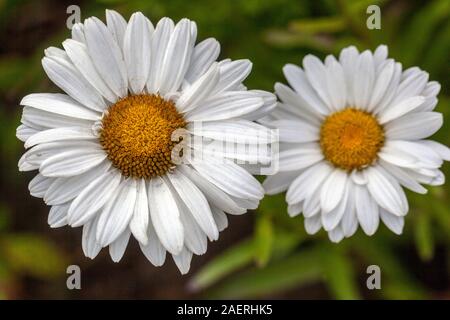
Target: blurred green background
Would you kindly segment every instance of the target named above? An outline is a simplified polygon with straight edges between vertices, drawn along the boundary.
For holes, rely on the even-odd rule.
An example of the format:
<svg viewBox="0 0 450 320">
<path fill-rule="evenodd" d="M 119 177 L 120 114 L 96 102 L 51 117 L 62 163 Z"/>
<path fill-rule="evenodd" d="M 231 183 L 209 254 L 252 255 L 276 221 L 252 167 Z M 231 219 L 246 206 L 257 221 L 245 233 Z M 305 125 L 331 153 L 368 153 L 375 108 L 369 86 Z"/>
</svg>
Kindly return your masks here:
<svg viewBox="0 0 450 320">
<path fill-rule="evenodd" d="M 253 71 L 246 83 L 249 88 L 259 88 L 272 91 L 275 81 L 285 82 L 280 68 L 287 63 L 299 63 L 305 54 L 310 53 L 323 57 L 327 54 L 337 54 L 341 48 L 352 44 L 361 49 L 373 49 L 381 43 L 388 44 L 391 57 L 403 63 L 404 69 L 415 64 L 430 73 L 430 79 L 440 81 L 442 87 L 437 110 L 444 114 L 445 124 L 434 139 L 449 145 L 450 111 L 449 89 L 450 18 L 450 0 L 419 1 L 333 0 L 304 1 L 296 0 L 239 0 L 231 1 L 141 0 L 55 1 L 0 0 L 0 299 L 25 298 L 266 298 L 379 299 L 450 298 L 449 264 L 450 256 L 450 189 L 447 185 L 430 188 L 426 196 L 409 193 L 410 207 L 403 236 L 395 236 L 382 225 L 375 236 L 369 238 L 360 231 L 352 238 L 344 240 L 338 245 L 330 243 L 323 231 L 314 236 L 305 235 L 302 217 L 288 218 L 283 195 L 264 198 L 258 210 L 243 216 L 229 216 L 230 226 L 222 234 L 218 242 L 210 243 L 208 252 L 204 256 L 194 257 L 190 274 L 181 277 L 170 258 L 162 268 L 154 268 L 140 252 L 136 243 L 131 243 L 120 263 L 114 265 L 105 249 L 94 261 L 84 258 L 81 248 L 81 229 L 50 229 L 46 224 L 48 209 L 40 199 L 31 198 L 26 186 L 35 173 L 18 173 L 17 162 L 24 150 L 21 142 L 16 139 L 15 130 L 20 121 L 21 109 L 18 105 L 24 95 L 34 92 L 58 92 L 45 75 L 40 64 L 44 48 L 59 45 L 70 34 L 66 26 L 66 7 L 71 4 L 80 4 L 82 19 L 95 15 L 104 20 L 104 8 L 115 9 L 128 18 L 133 11 L 141 11 L 155 22 L 164 15 L 176 20 L 187 17 L 197 22 L 200 40 L 212 36 L 219 40 L 222 47 L 221 58 L 250 58 L 253 62 Z M 70 291 L 66 287 L 66 267 L 73 263 L 82 268 L 82 289 Z M 374 3 L 382 7 L 381 30 L 366 29 L 367 6 Z M 366 267 L 372 264 L 381 266 L 381 290 L 367 290 L 366 285 Z M 450 167 L 447 163 L 443 169 L 448 177 Z"/>
</svg>

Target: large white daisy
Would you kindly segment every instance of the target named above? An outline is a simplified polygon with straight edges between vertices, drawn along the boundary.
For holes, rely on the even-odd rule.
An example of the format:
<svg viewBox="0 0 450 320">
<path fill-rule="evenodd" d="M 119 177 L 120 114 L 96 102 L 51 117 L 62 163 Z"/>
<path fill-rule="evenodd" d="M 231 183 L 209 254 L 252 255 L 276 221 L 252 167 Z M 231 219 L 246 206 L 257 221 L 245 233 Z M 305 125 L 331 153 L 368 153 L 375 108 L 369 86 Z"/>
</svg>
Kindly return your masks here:
<svg viewBox="0 0 450 320">
<path fill-rule="evenodd" d="M 220 49 L 218 42 L 211 37 L 195 45 L 197 30 L 195 22 L 183 19 L 175 25 L 170 18 L 163 18 L 155 26 L 140 12 L 133 14 L 128 23 L 115 11 L 106 11 L 107 25 L 94 17 L 74 26 L 71 39 L 63 41 L 64 50 L 52 47 L 47 49 L 42 64 L 49 78 L 66 93 L 40 93 L 27 95 L 21 102 L 24 107 L 21 125 L 17 128 L 17 135 L 29 149 L 19 161 L 20 171 L 40 170 L 29 185 L 30 193 L 43 199 L 51 207 L 48 221 L 51 227 L 71 226 L 83 228 L 82 245 L 86 257 L 94 258 L 103 247 L 109 246 L 109 253 L 114 261 L 119 261 L 123 255 L 131 234 L 138 240 L 143 253 L 155 266 L 163 265 L 167 250 L 183 274 L 189 270 L 192 254 L 204 254 L 207 248 L 207 238 L 215 240 L 228 223 L 225 213 L 241 214 L 257 206 L 265 191 L 256 179 L 233 160 L 247 160 L 245 153 L 214 153 L 202 158 L 191 148 L 189 136 L 203 136 L 209 141 L 231 139 L 239 144 L 251 135 L 270 134 L 269 129 L 253 122 L 276 106 L 276 97 L 268 92 L 246 89 L 241 83 L 249 75 L 252 64 L 246 60 L 216 62 Z M 172 153 L 178 141 L 173 141 L 173 133 L 181 129 L 189 133 L 182 141 L 192 155 L 190 162 L 174 163 Z M 193 122 L 202 122 L 201 131 Z"/>
<path fill-rule="evenodd" d="M 354 234 L 359 224 L 367 235 L 373 235 L 378 229 L 380 218 L 389 229 L 398 234 L 402 232 L 405 216 L 408 211 L 408 203 L 401 186 L 422 194 L 428 191 L 420 184 L 439 185 L 444 184 L 444 175 L 439 169 L 444 160 L 450 160 L 450 148 L 430 140 L 423 140 L 437 131 L 443 124 L 442 114 L 433 111 L 437 103 L 437 95 L 440 89 L 439 83 L 429 80 L 429 74 L 416 67 L 402 70 L 402 65 L 387 57 L 387 47 L 382 45 L 373 53 L 367 50 L 360 54 L 355 47 L 349 47 L 341 51 L 338 61 L 334 56 L 327 56 L 323 64 L 316 56 L 308 55 L 303 59 L 303 69 L 290 63 L 282 69 L 292 89 L 280 83 L 274 86 L 281 103 L 269 117 L 265 117 L 262 122 L 280 129 L 280 146 L 279 173 L 266 179 L 263 184 L 268 194 L 274 194 L 287 190 L 286 199 L 290 217 L 303 213 L 306 232 L 313 234 L 323 227 L 332 241 L 337 242 Z"/>
</svg>

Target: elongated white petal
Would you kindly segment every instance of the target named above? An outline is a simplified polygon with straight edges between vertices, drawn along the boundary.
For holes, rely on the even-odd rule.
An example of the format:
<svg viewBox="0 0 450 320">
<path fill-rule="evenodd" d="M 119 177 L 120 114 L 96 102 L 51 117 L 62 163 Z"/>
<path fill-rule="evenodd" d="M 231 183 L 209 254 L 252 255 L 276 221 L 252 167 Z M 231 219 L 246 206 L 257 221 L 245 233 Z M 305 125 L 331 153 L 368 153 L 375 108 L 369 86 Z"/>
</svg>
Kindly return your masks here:
<svg viewBox="0 0 450 320">
<path fill-rule="evenodd" d="M 205 100 L 194 109 L 186 114 L 185 119 L 190 122 L 195 121 L 209 121 L 229 119 L 242 116 L 256 110 L 264 105 L 264 101 L 261 97 L 251 92 L 239 91 L 231 92 L 233 91 L 223 93 Z"/>
<path fill-rule="evenodd" d="M 371 197 L 367 188 L 357 185 L 354 186 L 355 196 L 356 214 L 359 222 L 364 232 L 368 235 L 373 235 L 376 231 L 378 227 L 379 223 L 379 209 L 377 204 L 373 198 Z"/>
<path fill-rule="evenodd" d="M 218 41 L 213 38 L 208 38 L 199 43 L 195 46 L 194 51 L 192 56 L 192 60 L 188 70 L 186 74 L 186 78 L 191 84 L 195 81 L 209 69 L 213 62 L 217 59 L 220 52 L 220 45 Z"/>
<path fill-rule="evenodd" d="M 443 116 L 441 113 L 433 112 L 420 112 L 416 113 L 412 113 L 396 119 L 386 124 L 385 129 L 385 134 L 389 139 L 398 140 L 416 140 L 425 138 L 430 136 L 439 130 L 443 124 Z"/>
<path fill-rule="evenodd" d="M 111 197 L 104 207 L 99 217 L 96 234 L 97 241 L 104 247 L 114 242 L 125 230 L 128 226 L 133 214 L 136 202 L 137 189 L 136 187 L 136 179 L 129 179 L 122 181 L 118 188 L 116 197 Z"/>
<path fill-rule="evenodd" d="M 137 188 L 136 203 L 133 215 L 130 222 L 130 229 L 134 237 L 143 245 L 147 245 L 148 241 L 148 233 L 147 235 L 149 220 L 149 210 L 148 197 L 145 179 L 140 179 L 137 183 Z"/>
<path fill-rule="evenodd" d="M 165 249 L 174 255 L 179 254 L 183 248 L 184 230 L 180 220 L 177 204 L 171 191 L 162 178 L 156 177 L 149 180 L 148 196 L 151 219 L 158 237 Z"/>
<path fill-rule="evenodd" d="M 218 82 L 213 92 L 217 94 L 221 92 L 228 91 L 237 90 L 237 88 L 247 77 L 250 73 L 252 68 L 252 63 L 248 60 L 245 59 L 241 60 L 229 61 L 219 63 L 220 80 Z"/>
<path fill-rule="evenodd" d="M 51 228 L 58 228 L 67 225 L 67 214 L 70 203 L 65 204 L 52 206 L 49 213 L 48 218 L 48 223 Z"/>
<path fill-rule="evenodd" d="M 97 70 L 107 84 L 118 97 L 125 97 L 127 94 L 127 73 L 121 49 L 111 33 L 105 25 L 98 19 L 94 17 L 86 19 L 84 24 L 85 28 L 85 33 L 87 48 L 90 56 Z"/>
<path fill-rule="evenodd" d="M 123 47 L 123 43 L 125 32 L 126 32 L 127 24 L 126 20 L 117 12 L 116 11 L 107 9 L 106 11 L 106 15 L 107 27 L 121 49 Z"/>
<path fill-rule="evenodd" d="M 40 166 L 40 172 L 44 175 L 50 177 L 69 177 L 78 175 L 84 173 L 104 161 L 107 155 L 102 149 L 92 149 L 81 149 L 62 152 L 43 161 Z"/>
<path fill-rule="evenodd" d="M 191 30 L 191 22 L 187 19 L 182 19 L 175 27 L 168 42 L 164 58 L 162 62 L 162 66 L 159 90 L 158 91 L 163 95 L 169 92 L 174 92 L 178 90 L 181 84 L 185 74 L 188 68 L 193 50 L 193 46 L 195 41 L 192 37 Z"/>
<path fill-rule="evenodd" d="M 119 262 L 122 258 L 124 254 L 130 238 L 130 232 L 127 228 L 116 240 L 109 245 L 109 252 L 111 257 L 114 262 Z"/>
<path fill-rule="evenodd" d="M 397 105 L 388 108 L 380 114 L 379 119 L 378 118 L 380 124 L 383 124 L 400 117 L 412 111 L 421 105 L 426 99 L 422 96 L 415 96 L 402 101 Z"/>
<path fill-rule="evenodd" d="M 370 167 L 367 171 L 369 182 L 367 186 L 370 193 L 379 205 L 388 211 L 398 216 L 405 216 L 408 210 L 407 201 L 403 191 L 399 185 L 395 180 L 388 178 L 388 174 L 380 168 L 374 167 Z"/>
<path fill-rule="evenodd" d="M 100 94 L 81 74 L 72 64 L 62 60 L 55 60 L 46 57 L 42 59 L 42 64 L 45 71 L 49 78 L 59 87 L 74 99 L 83 105 L 93 110 L 102 112 L 106 107 L 105 102 Z"/>
<path fill-rule="evenodd" d="M 346 184 L 348 179 L 346 172 L 340 169 L 335 169 L 331 175 L 326 179 L 321 189 L 321 196 L 320 194 L 321 202 L 321 206 L 322 210 L 325 214 L 329 212 L 335 208 L 341 200 L 344 195 L 344 192 L 346 188 Z"/>
<path fill-rule="evenodd" d="M 81 226 L 92 218 L 104 205 L 110 198 L 116 196 L 117 188 L 119 185 L 121 177 L 119 173 L 112 171 L 103 174 L 89 184 L 73 201 L 68 212 L 68 218 L 69 224 L 73 227 Z"/>
<path fill-rule="evenodd" d="M 180 270 L 181 274 L 185 274 L 189 271 L 192 258 L 192 252 L 185 248 L 177 255 L 173 255 L 173 259 L 179 270 Z"/>
<path fill-rule="evenodd" d="M 308 122 L 300 120 L 283 119 L 274 121 L 270 124 L 279 129 L 279 138 L 280 142 L 301 143 L 316 141 L 318 141 L 320 137 L 319 130 L 320 128 L 310 124 Z"/>
<path fill-rule="evenodd" d="M 96 69 L 89 55 L 86 45 L 77 41 L 70 39 L 66 39 L 63 43 L 64 48 L 72 62 L 75 66 L 80 72 L 83 76 L 95 89 L 99 91 L 104 98 L 111 102 L 115 102 L 118 97 L 106 84 Z"/>
<path fill-rule="evenodd" d="M 201 191 L 197 188 L 195 184 L 193 183 L 179 171 L 176 171 L 172 174 L 167 174 L 168 177 L 181 199 L 189 210 L 196 221 L 204 232 L 212 239 L 217 240 L 219 231 L 218 230 L 211 212 L 211 210 L 206 198 Z"/>
<path fill-rule="evenodd" d="M 149 221 L 147 233 L 148 241 L 147 245 L 142 245 L 140 242 L 140 247 L 142 251 L 146 257 L 152 264 L 156 266 L 160 266 L 164 264 L 165 259 L 166 255 L 166 251 L 159 239 L 154 229 L 153 224 Z"/>
<path fill-rule="evenodd" d="M 193 109 L 206 98 L 210 95 L 213 89 L 216 85 L 219 79 L 219 70 L 217 64 L 213 64 L 207 72 L 196 80 L 191 86 L 182 93 L 176 104 L 177 108 L 180 112 L 187 112 Z"/>
<path fill-rule="evenodd" d="M 102 246 L 97 242 L 96 237 L 96 231 L 98 220 L 98 216 L 95 218 L 83 225 L 82 240 L 82 248 L 85 256 L 91 259 L 94 259 L 102 249 Z"/>
<path fill-rule="evenodd" d="M 33 94 L 30 94 L 26 96 L 21 100 L 20 104 L 25 106 L 29 106 L 37 109 L 65 116 L 88 120 L 96 121 L 101 119 L 101 114 L 91 109 L 85 107 L 67 95 L 63 94 L 55 93 L 37 93 Z"/>
<path fill-rule="evenodd" d="M 151 38 L 154 28 L 150 21 L 141 13 L 137 12 L 132 15 L 129 22 L 124 36 L 123 47 L 124 60 L 127 68 L 127 72 L 130 89 L 136 94 L 141 93 L 147 81 L 150 69 L 151 55 Z"/>
<path fill-rule="evenodd" d="M 195 170 L 187 166 L 183 165 L 179 167 L 180 171 L 192 180 L 197 186 L 205 195 L 210 203 L 212 203 L 218 208 L 230 214 L 236 214 L 236 215 L 245 213 L 246 209 L 239 206 L 236 203 L 228 194 L 202 176 Z"/>
</svg>

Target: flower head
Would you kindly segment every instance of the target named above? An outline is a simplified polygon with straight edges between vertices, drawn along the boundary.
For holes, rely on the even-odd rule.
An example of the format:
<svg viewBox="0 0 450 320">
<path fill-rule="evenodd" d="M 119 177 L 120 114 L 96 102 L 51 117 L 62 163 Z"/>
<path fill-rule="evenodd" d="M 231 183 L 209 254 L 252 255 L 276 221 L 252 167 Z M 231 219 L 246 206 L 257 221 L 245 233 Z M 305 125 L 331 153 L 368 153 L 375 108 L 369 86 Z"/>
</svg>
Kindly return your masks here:
<svg viewBox="0 0 450 320">
<path fill-rule="evenodd" d="M 444 175 L 439 169 L 444 160 L 450 160 L 450 150 L 445 146 L 431 140 L 424 140 L 442 127 L 443 119 L 441 114 L 433 111 L 436 105 L 440 86 L 437 82 L 430 81 L 427 73 L 416 67 L 402 70 L 402 65 L 387 57 L 387 47 L 382 45 L 373 53 L 367 50 L 360 54 L 354 46 L 342 50 L 338 59 L 328 55 L 324 63 L 310 54 L 303 59 L 303 68 L 288 63 L 283 70 L 291 88 L 278 82 L 275 86 L 276 93 L 281 101 L 272 114 L 260 121 L 280 130 L 280 146 L 279 173 L 267 178 L 263 184 L 267 193 L 272 194 L 287 190 L 286 199 L 290 217 L 303 213 L 307 233 L 314 234 L 323 227 L 332 241 L 337 242 L 354 234 L 359 224 L 367 235 L 375 234 L 381 219 L 389 229 L 398 234 L 402 232 L 405 216 L 408 211 L 408 203 L 402 186 L 418 193 L 428 192 L 421 184 L 440 185 L 444 183 Z"/>
<path fill-rule="evenodd" d="M 48 220 L 51 227 L 83 226 L 82 245 L 85 256 L 93 258 L 107 245 L 113 261 L 120 261 L 131 235 L 137 239 L 144 254 L 155 265 L 163 265 L 167 250 L 183 274 L 189 270 L 192 254 L 204 254 L 208 239 L 215 240 L 228 223 L 226 214 L 241 214 L 257 206 L 264 193 L 262 187 L 252 175 L 233 160 L 247 160 L 251 155 L 233 152 L 211 153 L 204 157 L 198 153 L 198 138 L 195 146 L 192 137 L 206 137 L 208 143 L 230 139 L 238 145 L 243 144 L 242 137 L 270 133 L 266 127 L 252 122 L 276 107 L 275 96 L 267 92 L 247 89 L 242 83 L 251 71 L 251 63 L 247 60 L 232 61 L 228 59 L 216 62 L 220 49 L 218 42 L 213 37 L 196 44 L 197 28 L 194 22 L 184 18 L 176 24 L 169 18 L 163 18 L 155 26 L 140 12 L 133 14 L 128 23 L 116 12 L 107 10 L 107 25 L 94 17 L 74 26 L 71 39 L 63 41 L 64 50 L 52 47 L 47 49 L 42 64 L 48 77 L 66 93 L 41 93 L 28 95 L 20 102 L 24 106 L 22 123 L 17 130 L 17 135 L 29 149 L 18 162 L 21 171 L 40 170 L 29 186 L 32 196 L 42 197 L 51 208 Z M 185 154 L 193 154 L 185 161 L 174 161 Z M 200 121 L 204 126 L 195 126 Z"/>
</svg>

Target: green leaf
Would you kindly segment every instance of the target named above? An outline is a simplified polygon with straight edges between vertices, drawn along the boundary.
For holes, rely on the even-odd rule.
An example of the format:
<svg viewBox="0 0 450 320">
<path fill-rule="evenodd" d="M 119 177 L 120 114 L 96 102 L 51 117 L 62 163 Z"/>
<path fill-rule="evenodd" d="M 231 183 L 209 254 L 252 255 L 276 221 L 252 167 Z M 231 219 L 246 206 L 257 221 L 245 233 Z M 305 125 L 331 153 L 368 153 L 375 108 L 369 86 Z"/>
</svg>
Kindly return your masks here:
<svg viewBox="0 0 450 320">
<path fill-rule="evenodd" d="M 327 17 L 325 18 L 319 18 L 309 19 L 295 20 L 291 22 L 289 27 L 293 31 L 301 33 L 308 33 L 312 34 L 319 33 L 333 33 L 338 32 L 344 30 L 346 26 L 345 21 L 342 17 Z"/>
<path fill-rule="evenodd" d="M 434 250 L 434 242 L 431 224 L 431 216 L 426 212 L 417 212 L 416 218 L 414 222 L 414 228 L 415 241 L 419 256 L 424 261 L 428 261 L 433 258 Z"/>
<path fill-rule="evenodd" d="M 323 266 L 321 256 L 321 251 L 324 247 L 313 247 L 302 251 L 284 259 L 269 264 L 264 268 L 260 269 L 256 268 L 252 268 L 246 271 L 232 277 L 209 293 L 208 297 L 220 299 L 252 298 L 275 293 L 307 284 L 316 282 L 321 279 Z"/>
<path fill-rule="evenodd" d="M 255 259 L 258 265 L 258 266 L 262 267 L 266 265 L 269 260 L 271 256 L 274 235 L 272 221 L 268 215 L 260 215 L 256 222 L 255 237 Z"/>
<path fill-rule="evenodd" d="M 44 239 L 36 235 L 30 234 L 8 234 L 1 237 L 0 242 L 0 251 L 6 262 L 10 267 L 12 271 L 23 274 L 27 274 L 44 279 L 57 277 L 65 273 L 66 265 L 65 259 L 60 251 L 56 246 Z"/>
<path fill-rule="evenodd" d="M 214 259 L 199 271 L 190 281 L 189 286 L 191 289 L 197 291 L 209 286 L 234 271 L 250 263 L 254 257 L 254 239 L 247 239 L 227 250 L 219 256 Z"/>
<path fill-rule="evenodd" d="M 325 282 L 332 295 L 337 299 L 360 299 L 361 297 L 359 293 L 357 282 L 356 283 L 357 278 L 354 271 L 353 266 L 345 250 L 335 245 L 331 245 L 328 250 L 324 250 L 323 253 L 324 267 L 326 276 L 326 280 Z"/>
</svg>

